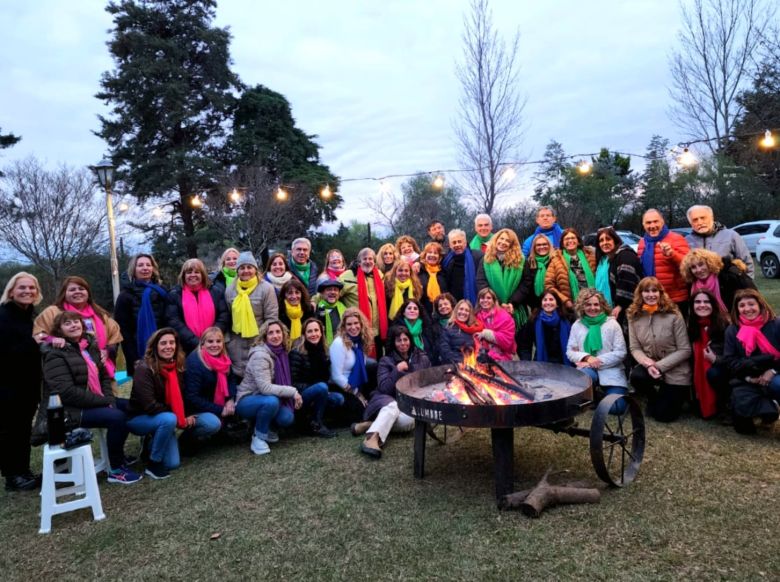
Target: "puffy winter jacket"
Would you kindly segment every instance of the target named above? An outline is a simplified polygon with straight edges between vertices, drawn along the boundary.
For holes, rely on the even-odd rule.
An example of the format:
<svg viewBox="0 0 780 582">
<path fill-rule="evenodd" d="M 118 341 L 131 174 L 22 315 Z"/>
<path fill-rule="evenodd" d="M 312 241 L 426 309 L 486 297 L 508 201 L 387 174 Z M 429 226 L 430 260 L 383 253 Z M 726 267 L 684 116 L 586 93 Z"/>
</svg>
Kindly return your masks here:
<svg viewBox="0 0 780 582">
<path fill-rule="evenodd" d="M 681 262 L 690 249 L 684 237 L 676 232 L 670 231 L 662 240 L 655 244 L 654 254 L 655 270 L 655 276 L 663 286 L 673 302 L 679 303 L 688 300 L 688 287 L 679 270 Z M 639 243 L 637 253 L 641 262 L 645 247 L 645 241 L 643 237 Z M 661 243 L 668 243 L 671 247 L 672 251 L 670 256 L 665 256 L 661 248 Z M 644 273 L 646 277 L 649 273 Z"/>
</svg>

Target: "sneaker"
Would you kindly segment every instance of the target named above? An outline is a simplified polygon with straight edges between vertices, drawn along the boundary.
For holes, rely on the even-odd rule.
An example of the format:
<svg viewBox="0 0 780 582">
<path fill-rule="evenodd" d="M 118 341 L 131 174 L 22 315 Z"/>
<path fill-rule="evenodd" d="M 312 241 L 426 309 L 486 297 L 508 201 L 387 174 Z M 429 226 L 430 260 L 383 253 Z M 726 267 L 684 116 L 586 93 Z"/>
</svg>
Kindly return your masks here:
<svg viewBox="0 0 780 582">
<path fill-rule="evenodd" d="M 117 483 L 126 485 L 135 483 L 139 481 L 144 477 L 140 474 L 132 471 L 123 466 L 118 469 L 114 469 L 109 472 L 107 479 L 107 483 Z"/>
<path fill-rule="evenodd" d="M 310 423 L 310 431 L 312 435 L 317 436 L 324 438 L 332 438 L 337 436 L 337 433 L 326 426 L 315 421 Z"/>
<path fill-rule="evenodd" d="M 159 480 L 168 478 L 170 474 L 169 470 L 164 466 L 162 462 L 158 462 L 150 460 L 146 466 L 145 473 L 154 479 Z"/>
<path fill-rule="evenodd" d="M 125 461 L 124 466 L 127 467 L 131 466 L 135 464 L 141 459 L 137 456 L 131 455 L 125 455 Z"/>
<path fill-rule="evenodd" d="M 267 436 L 264 440 L 268 443 L 275 443 L 279 442 L 279 436 L 277 432 L 270 430 L 269 430 L 267 434 Z"/>
<path fill-rule="evenodd" d="M 270 448 L 267 441 L 260 438 L 256 436 L 252 436 L 252 441 L 250 447 L 251 451 L 256 455 L 262 455 L 270 453 Z"/>
</svg>

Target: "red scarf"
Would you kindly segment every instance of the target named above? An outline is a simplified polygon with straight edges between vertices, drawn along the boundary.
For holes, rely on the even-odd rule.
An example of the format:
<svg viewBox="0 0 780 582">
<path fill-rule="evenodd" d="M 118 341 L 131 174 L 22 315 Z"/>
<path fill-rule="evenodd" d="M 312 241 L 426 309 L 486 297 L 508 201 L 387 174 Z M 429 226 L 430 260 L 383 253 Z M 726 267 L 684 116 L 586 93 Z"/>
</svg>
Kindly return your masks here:
<svg viewBox="0 0 780 582">
<path fill-rule="evenodd" d="M 186 419 L 181 391 L 179 384 L 179 380 L 175 362 L 163 364 L 160 369 L 160 373 L 164 381 L 165 389 L 165 402 L 176 416 L 178 428 L 186 428 Z"/>
<path fill-rule="evenodd" d="M 771 355 L 780 360 L 780 351 L 777 350 L 760 330 L 767 322 L 768 318 L 767 313 L 750 320 L 739 315 L 739 329 L 737 334 L 737 338 L 742 344 L 745 350 L 746 355 L 749 356 L 758 348 L 762 353 Z"/>
<path fill-rule="evenodd" d="M 100 396 L 104 396 L 100 382 L 99 372 L 96 364 L 87 350 L 89 343 L 85 338 L 79 341 L 79 347 L 81 355 L 84 360 L 87 367 L 87 385 L 90 391 L 95 394 Z"/>
<path fill-rule="evenodd" d="M 702 417 L 707 418 L 716 413 L 716 396 L 715 392 L 707 380 L 706 375 L 712 364 L 704 357 L 704 351 L 709 342 L 708 328 L 711 323 L 710 318 L 699 318 L 700 337 L 693 342 L 694 370 L 693 381 L 696 394 L 698 399 Z"/>
<path fill-rule="evenodd" d="M 103 320 L 94 310 L 91 306 L 87 303 L 83 309 L 78 309 L 71 304 L 64 302 L 62 307 L 63 311 L 73 311 L 79 313 L 85 319 L 92 321 L 94 326 L 96 340 L 98 347 L 101 351 L 107 350 L 107 334 Z M 107 357 L 104 366 L 109 376 L 113 379 L 115 371 L 115 363 Z"/>
<path fill-rule="evenodd" d="M 379 335 L 382 340 L 386 339 L 388 322 L 387 321 L 387 312 L 384 287 L 379 270 L 375 266 L 372 272 L 376 296 L 377 310 L 379 314 Z M 359 308 L 369 321 L 369 325 L 373 327 L 373 323 L 371 305 L 366 282 L 366 275 L 362 268 L 358 267 L 357 272 L 358 298 Z"/>
<path fill-rule="evenodd" d="M 215 309 L 213 300 L 208 290 L 200 286 L 194 289 L 184 286 L 182 289 L 182 304 L 184 315 L 185 324 L 198 338 L 202 335 L 203 331 L 214 324 L 215 318 Z"/>
<path fill-rule="evenodd" d="M 329 279 L 336 280 L 347 270 L 345 269 L 333 269 L 329 267 L 325 269 Z"/>
<path fill-rule="evenodd" d="M 708 291 L 716 298 L 718 303 L 724 311 L 728 312 L 729 308 L 724 303 L 720 291 L 720 285 L 716 274 L 711 274 L 703 280 L 698 279 L 693 282 L 690 295 L 692 297 L 697 291 L 702 290 Z"/>
<path fill-rule="evenodd" d="M 464 332 L 470 335 L 480 332 L 484 330 L 484 324 L 479 320 L 475 320 L 475 323 L 471 326 L 457 320 L 453 322 Z"/>
<path fill-rule="evenodd" d="M 224 353 L 218 357 L 213 356 L 201 348 L 199 348 L 200 356 L 206 367 L 210 369 L 216 373 L 217 378 L 213 402 L 219 406 L 223 406 L 229 397 L 227 374 L 230 370 L 231 362 L 230 358 Z"/>
</svg>

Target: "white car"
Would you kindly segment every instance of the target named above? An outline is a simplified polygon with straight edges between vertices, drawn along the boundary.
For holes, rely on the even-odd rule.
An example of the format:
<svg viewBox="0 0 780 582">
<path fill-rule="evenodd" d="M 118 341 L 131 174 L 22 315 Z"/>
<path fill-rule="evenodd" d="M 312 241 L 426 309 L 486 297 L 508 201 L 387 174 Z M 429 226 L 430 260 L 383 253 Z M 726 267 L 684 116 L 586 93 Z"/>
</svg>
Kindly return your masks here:
<svg viewBox="0 0 780 582">
<path fill-rule="evenodd" d="M 773 229 L 766 234 L 759 238 L 756 247 L 756 257 L 761 269 L 762 273 L 765 278 L 777 278 L 780 274 L 780 221 L 770 221 L 776 223 Z"/>
<path fill-rule="evenodd" d="M 747 246 L 750 253 L 758 257 L 757 252 L 757 244 L 760 239 L 776 232 L 778 226 L 780 226 L 780 220 L 772 220 L 768 219 L 743 223 L 731 228 L 739 234 Z"/>
</svg>

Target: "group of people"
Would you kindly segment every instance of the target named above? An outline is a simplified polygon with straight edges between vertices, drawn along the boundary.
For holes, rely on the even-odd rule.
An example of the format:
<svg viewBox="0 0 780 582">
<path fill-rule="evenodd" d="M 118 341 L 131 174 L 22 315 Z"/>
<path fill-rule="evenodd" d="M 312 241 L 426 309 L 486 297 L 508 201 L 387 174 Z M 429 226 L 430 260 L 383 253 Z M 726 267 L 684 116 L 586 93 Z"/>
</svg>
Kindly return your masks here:
<svg viewBox="0 0 780 582">
<path fill-rule="evenodd" d="M 476 216 L 474 237 L 434 220 L 423 245 L 406 235 L 377 249 L 363 248 L 351 263 L 338 248 L 327 252 L 321 270 L 311 257 L 311 241 L 296 238 L 288 254 L 272 254 L 263 271 L 252 253 L 226 249 L 211 275 L 200 258 L 186 260 L 173 289 L 164 287 L 154 256 L 140 253 L 129 262 L 128 279 L 111 314 L 94 302 L 87 280 L 67 276 L 54 302 L 39 314 L 34 309 L 42 299 L 36 277 L 22 271 L 10 279 L 0 300 L 0 356 L 7 372 L 1 386 L 0 452 L 7 490 L 33 489 L 40 481 L 29 468 L 31 424 L 41 395 L 59 394 L 72 426 L 106 428 L 110 461 L 109 482 L 128 484 L 142 479 L 123 450 L 129 433 L 144 436 L 143 457 L 146 475 L 161 480 L 180 464 L 180 453 L 196 451 L 200 443 L 237 422 L 251 426 L 251 452 L 266 455 L 289 426 L 327 439 L 337 434 L 327 424 L 350 426 L 352 434 L 362 436 L 361 453 L 379 459 L 390 432 L 410 431 L 414 421 L 397 408 L 395 384 L 403 375 L 434 365 L 460 363 L 466 350 L 483 350 L 496 360 L 525 359 L 575 366 L 591 377 L 598 394 L 627 393 L 630 385 L 647 396 L 647 413 L 660 422 L 674 421 L 689 401 L 702 417 L 727 416 L 739 432 L 755 432 L 755 418 L 769 424 L 779 418 L 780 321 L 754 286 L 752 257 L 737 234 L 715 222 L 711 208 L 696 205 L 687 211 L 693 230 L 686 238 L 668 229 L 660 212 L 652 208 L 643 215 L 644 235 L 635 253 L 610 226 L 598 230 L 596 248 L 586 247 L 579 232 L 558 225 L 554 208 L 539 208 L 536 230 L 522 242 L 511 228 L 494 231 L 489 215 Z M 120 344 L 133 382 L 129 399 L 117 398 L 113 373 Z M 626 404 L 618 399 L 612 412 L 621 415 Z"/>
</svg>

